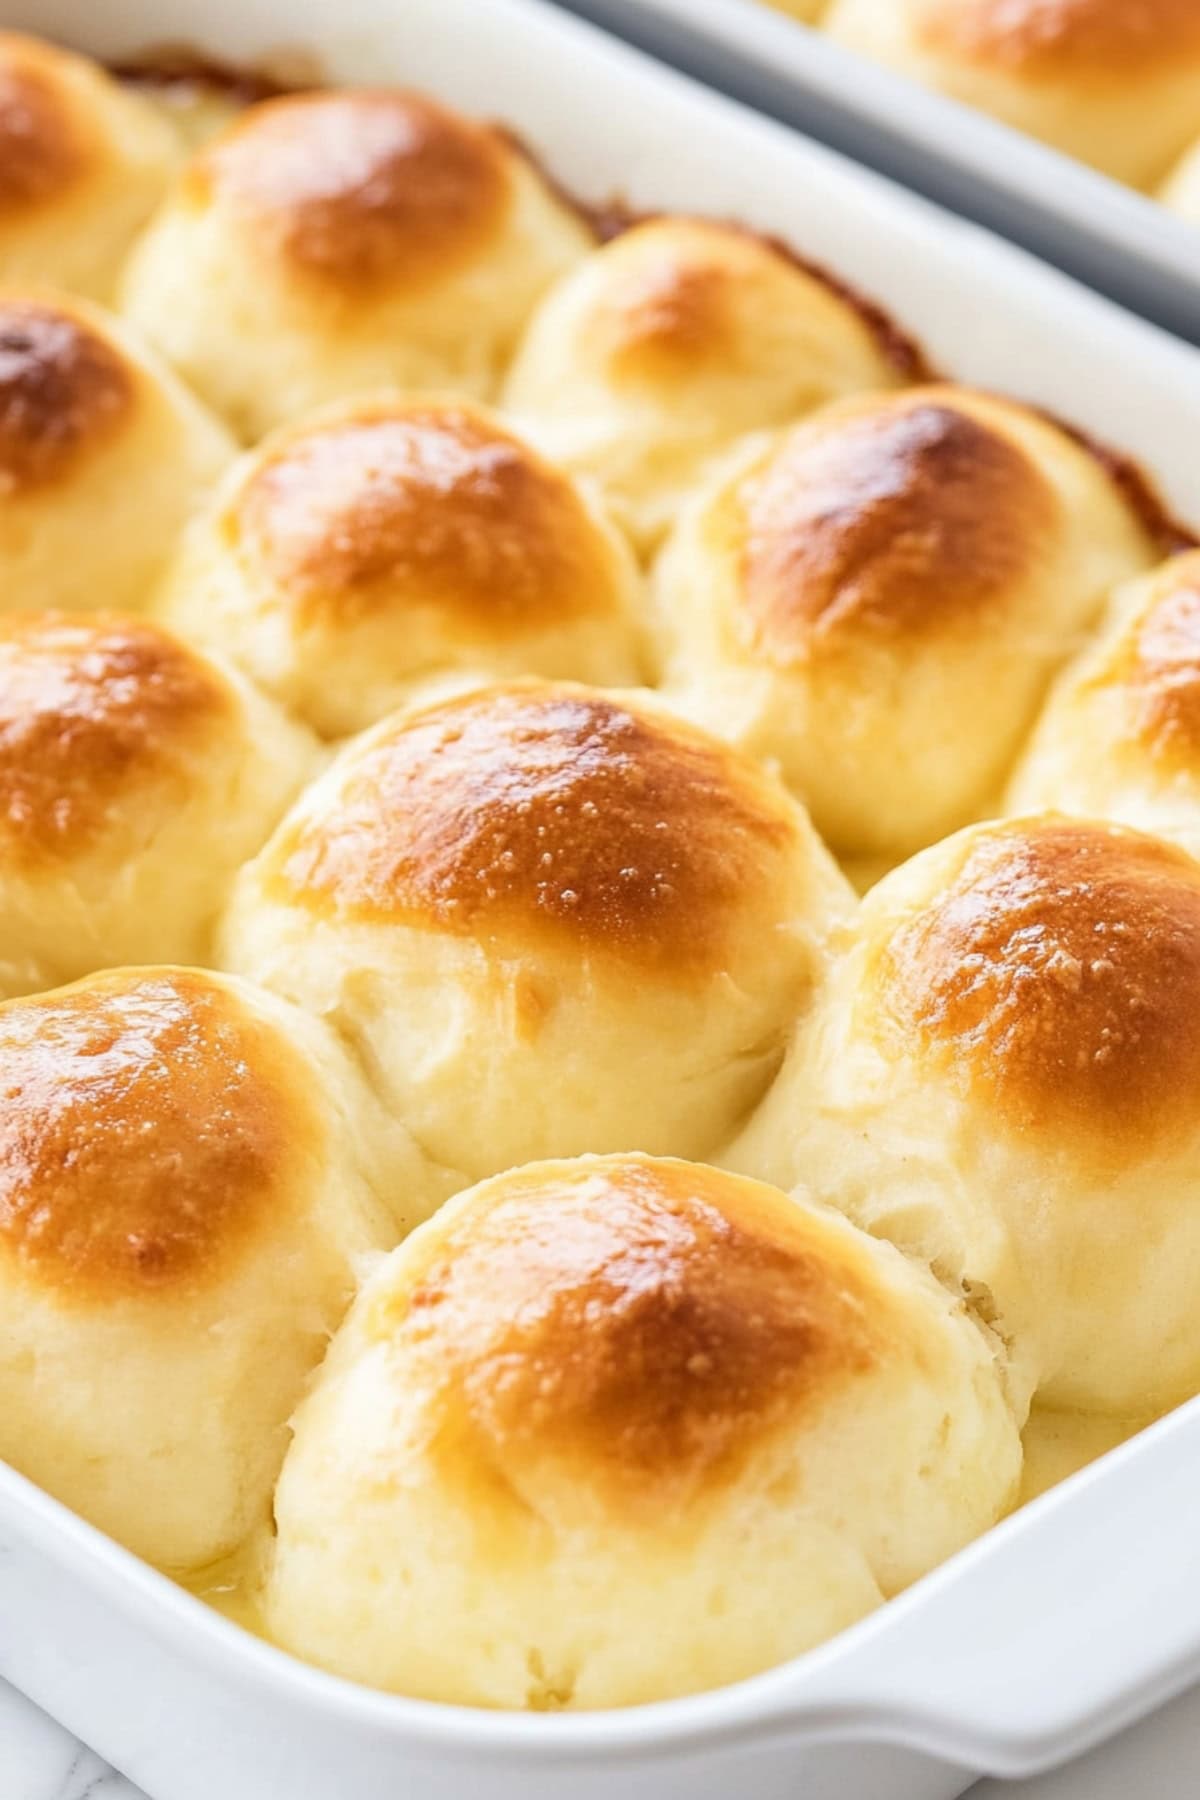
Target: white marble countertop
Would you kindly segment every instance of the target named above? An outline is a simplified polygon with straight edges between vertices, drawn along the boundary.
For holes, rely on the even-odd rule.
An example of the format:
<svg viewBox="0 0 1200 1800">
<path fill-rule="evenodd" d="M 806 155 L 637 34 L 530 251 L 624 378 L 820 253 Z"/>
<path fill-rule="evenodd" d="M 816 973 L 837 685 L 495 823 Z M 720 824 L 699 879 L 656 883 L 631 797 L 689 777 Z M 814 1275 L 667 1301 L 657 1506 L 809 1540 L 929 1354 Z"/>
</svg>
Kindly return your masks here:
<svg viewBox="0 0 1200 1800">
<path fill-rule="evenodd" d="M 0 1800 L 144 1800 L 138 1791 L 8 1686 L 0 1682 Z"/>
<path fill-rule="evenodd" d="M 1197 1690 L 1145 1724 L 1126 1733 L 1102 1751 L 1053 1776 L 1018 1784 L 982 1783 L 972 1791 L 971 1800 L 1127 1800 L 1136 1793 L 1153 1800 L 1194 1800 L 1200 1785 L 1200 1694 Z M 11 1689 L 0 1683 L 0 1800 L 146 1800 L 142 1794 Z M 263 1800 L 279 1800 L 264 1791 Z"/>
</svg>

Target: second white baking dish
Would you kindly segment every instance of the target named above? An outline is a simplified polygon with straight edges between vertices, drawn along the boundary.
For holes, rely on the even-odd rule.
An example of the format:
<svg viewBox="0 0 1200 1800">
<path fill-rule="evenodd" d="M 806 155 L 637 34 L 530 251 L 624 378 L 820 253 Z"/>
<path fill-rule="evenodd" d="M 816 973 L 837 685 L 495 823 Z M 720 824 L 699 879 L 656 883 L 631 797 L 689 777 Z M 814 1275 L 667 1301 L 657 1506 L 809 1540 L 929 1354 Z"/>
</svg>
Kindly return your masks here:
<svg viewBox="0 0 1200 1800">
<path fill-rule="evenodd" d="M 0 1468 L 0 1672 L 161 1800 L 529 1800 L 723 1800 L 740 1791 L 762 1800 L 951 1800 L 979 1773 L 1023 1774 L 1080 1752 L 1200 1676 L 1200 1569 L 1191 1498 L 1200 1479 L 1200 1406 L 1190 1407 L 1012 1520 L 861 1626 L 801 1661 L 717 1694 L 602 1716 L 493 1715 L 381 1696 L 301 1666 L 204 1608 L 11 1473 Z M 319 0 L 129 0 L 101 11 L 92 0 L 9 0 L 3 18 L 114 57 L 168 39 L 240 59 L 289 44 L 315 50 L 336 78 L 407 81 L 513 125 L 580 194 L 737 217 L 779 234 L 885 302 L 946 370 L 1042 403 L 1138 457 L 1183 516 L 1200 520 L 1200 354 L 1135 321 L 1017 252 L 717 98 L 533 0 Z"/>
<path fill-rule="evenodd" d="M 731 95 L 808 132 L 928 196 L 1016 240 L 1092 286 L 1195 342 L 1200 342 L 1200 232 L 1132 189 L 953 99 L 937 94 L 844 48 L 756 0 L 560 0 L 579 12 Z"/>
</svg>

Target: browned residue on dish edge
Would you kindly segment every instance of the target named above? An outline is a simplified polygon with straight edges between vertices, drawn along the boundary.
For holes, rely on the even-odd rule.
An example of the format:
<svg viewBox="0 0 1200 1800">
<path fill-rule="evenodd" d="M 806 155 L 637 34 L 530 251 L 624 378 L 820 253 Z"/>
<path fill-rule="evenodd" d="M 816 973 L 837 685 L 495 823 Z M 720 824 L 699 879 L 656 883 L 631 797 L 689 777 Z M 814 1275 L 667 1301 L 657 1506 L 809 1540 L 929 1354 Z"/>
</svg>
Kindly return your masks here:
<svg viewBox="0 0 1200 1800">
<path fill-rule="evenodd" d="M 150 47 L 135 56 L 107 64 L 110 74 L 129 85 L 153 89 L 190 89 L 216 92 L 244 105 L 325 85 L 319 58 L 300 50 L 281 50 L 269 53 L 254 65 L 235 65 L 189 45 L 166 44 Z"/>
<path fill-rule="evenodd" d="M 322 85 L 320 62 L 295 51 L 271 53 L 254 66 L 239 67 L 187 46 L 167 45 L 146 50 L 135 57 L 110 65 L 112 74 L 135 85 L 165 88 L 210 88 L 246 105 Z M 753 230 L 739 221 L 712 220 L 753 237 L 830 290 L 858 313 L 892 366 L 909 381 L 934 379 L 937 372 L 914 337 L 882 307 L 839 277 L 777 237 Z M 663 215 L 654 210 L 637 210 L 617 194 L 592 202 L 570 190 L 514 128 L 492 120 L 492 129 L 535 168 L 550 190 L 584 222 L 600 244 L 611 240 L 634 225 Z"/>
<path fill-rule="evenodd" d="M 1133 458 L 1115 449 L 1046 408 L 1032 406 L 1032 410 L 1057 427 L 1081 446 L 1105 469 L 1148 535 L 1165 557 L 1197 547 L 1200 542 L 1197 532 L 1176 518 L 1157 489 L 1154 481 Z"/>
<path fill-rule="evenodd" d="M 116 77 L 138 85 L 165 87 L 207 87 L 247 104 L 325 84 L 319 58 L 297 49 L 271 52 L 253 66 L 237 66 L 185 45 L 154 46 L 134 57 L 109 65 Z M 918 382 L 945 378 L 917 340 L 882 305 L 775 235 L 757 231 L 738 221 L 718 218 L 708 221 L 738 230 L 766 245 L 856 309 L 888 360 L 907 381 Z M 1167 555 L 1198 546 L 1200 536 L 1173 516 L 1150 478 L 1135 461 L 1045 408 L 1031 407 L 1071 436 L 1106 469 L 1157 546 Z M 654 210 L 637 210 L 617 194 L 600 201 L 586 201 L 567 187 L 513 128 L 493 122 L 493 128 L 534 166 L 553 192 L 586 223 L 599 242 L 607 242 L 632 226 L 665 215 Z"/>
</svg>

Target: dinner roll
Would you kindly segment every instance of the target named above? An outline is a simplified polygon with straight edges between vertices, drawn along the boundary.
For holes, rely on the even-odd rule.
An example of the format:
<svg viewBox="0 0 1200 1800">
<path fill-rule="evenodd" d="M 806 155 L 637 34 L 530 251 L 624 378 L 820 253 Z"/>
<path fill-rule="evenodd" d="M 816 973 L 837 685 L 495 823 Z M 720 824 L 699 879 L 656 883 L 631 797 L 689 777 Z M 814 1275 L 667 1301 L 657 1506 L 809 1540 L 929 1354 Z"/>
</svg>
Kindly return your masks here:
<svg viewBox="0 0 1200 1800">
<path fill-rule="evenodd" d="M 232 440 L 177 379 L 134 344 L 114 320 L 86 302 L 60 294 L 0 292 L 0 612 L 42 607 L 77 609 L 141 607 L 186 516 L 235 451 Z"/>
<path fill-rule="evenodd" d="M 1009 793 L 1009 810 L 1023 812 L 1049 808 L 1117 820 L 1174 840 L 1200 857 L 1200 551 L 1169 560 L 1158 571 L 1117 591 L 1104 633 L 1057 682 L 1028 750 L 1017 768 Z"/>
<path fill-rule="evenodd" d="M 483 688 L 389 720 L 352 743 L 301 799 L 236 885 L 221 937 L 220 960 L 333 1022 L 355 1046 L 387 1104 L 437 1162 L 475 1179 L 538 1156 L 632 1148 L 701 1155 L 723 1138 L 762 1093 L 782 1054 L 784 1032 L 803 1004 L 834 927 L 848 915 L 850 892 L 801 811 L 763 770 L 643 700 L 565 684 L 517 683 Z"/>
<path fill-rule="evenodd" d="M 638 571 L 628 546 L 580 489 L 479 406 L 457 400 L 378 397 L 350 402 L 278 433 L 234 468 L 210 508 L 185 539 L 160 596 L 159 611 L 188 635 L 224 648 L 260 683 L 330 737 L 361 729 L 397 707 L 419 684 L 448 673 L 537 674 L 618 685 L 639 681 Z"/>
<path fill-rule="evenodd" d="M 1061 429 L 1023 407 L 968 390 L 942 385 L 846 400 L 754 448 L 689 510 L 664 552 L 655 582 L 668 689 L 684 712 L 778 764 L 831 845 L 845 857 L 898 857 L 940 837 L 992 804 L 1053 671 L 1073 650 L 1113 582 L 1150 564 L 1159 550 L 1110 469 Z"/>
<path fill-rule="evenodd" d="M 320 402 L 392 382 L 417 388 L 448 387 L 484 397 L 492 391 L 527 314 L 545 286 L 591 245 L 591 232 L 510 139 L 414 93 L 350 88 L 283 97 L 254 106 L 191 161 L 134 253 L 123 282 L 124 306 L 132 321 L 249 440 Z"/>
<path fill-rule="evenodd" d="M 1196 133 L 1200 110 L 1200 9 L 1193 0 L 993 0 L 832 0 L 824 26 L 843 44 L 979 108 L 1124 181 L 1140 186 L 1154 183 Z"/>
<path fill-rule="evenodd" d="M 5 997 L 59 984 L 103 966 L 137 961 L 205 959 L 211 925 L 237 868 L 259 848 L 311 769 L 315 745 L 243 679 L 149 622 L 119 615 L 71 616 L 51 613 L 0 617 L 0 995 Z"/>
<path fill-rule="evenodd" d="M 1197 139 L 1176 166 L 1158 196 L 1163 203 L 1191 223 L 1200 225 L 1200 139 Z"/>
<path fill-rule="evenodd" d="M 864 1614 L 994 1523 L 1014 1496 L 1022 1454 L 994 1343 L 930 1275 L 833 1215 L 704 1166 L 627 1156 L 532 1165 L 462 1194 L 382 1265 L 364 1289 L 299 1415 L 276 1497 L 277 1546 L 266 1589 L 266 1627 L 282 1645 L 346 1677 L 428 1699 L 494 1707 L 593 1708 L 646 1702 L 733 1682 L 813 1646 Z"/>
<path fill-rule="evenodd" d="M 733 227 L 668 216 L 639 224 L 592 254 L 551 289 L 532 319 L 504 388 L 504 401 L 555 459 L 598 480 L 621 521 L 642 545 L 651 546 L 669 525 L 685 494 L 742 433 L 790 420 L 838 394 L 896 384 L 908 370 L 911 351 L 859 304 L 767 240 Z"/>
<path fill-rule="evenodd" d="M 1200 1390 L 1200 1110 L 1200 863 L 1165 842 L 1115 826 L 1045 815 L 965 830 L 887 877 L 865 900 L 853 943 L 799 1032 L 776 1086 L 728 1159 L 736 1167 L 788 1186 L 799 1179 L 860 1224 L 926 1259 L 1000 1326 L 1048 1404 L 1143 1418 Z"/>
<path fill-rule="evenodd" d="M 60 991 L 0 1006 L 0 1305 L 0 1457 L 132 1550 L 173 1572 L 197 1569 L 232 1551 L 266 1519 L 290 1413 L 352 1295 L 358 1259 L 396 1239 L 356 1161 L 355 1076 L 321 1026 L 246 985 L 194 970 L 145 968 L 110 971 Z"/>
<path fill-rule="evenodd" d="M 122 87 L 92 61 L 23 35 L 0 31 L 0 282 L 49 282 L 103 300 L 110 299 L 120 263 L 170 181 L 179 158 L 177 138 L 145 98 Z"/>
</svg>

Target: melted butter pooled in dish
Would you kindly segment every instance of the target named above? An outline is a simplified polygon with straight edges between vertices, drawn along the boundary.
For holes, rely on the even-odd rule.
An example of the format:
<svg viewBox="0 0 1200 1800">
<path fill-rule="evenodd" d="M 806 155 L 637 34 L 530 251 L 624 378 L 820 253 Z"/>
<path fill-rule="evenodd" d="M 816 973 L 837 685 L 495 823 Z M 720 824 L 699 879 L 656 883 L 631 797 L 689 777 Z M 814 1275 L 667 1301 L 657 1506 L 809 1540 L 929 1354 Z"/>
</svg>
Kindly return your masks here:
<svg viewBox="0 0 1200 1800">
<path fill-rule="evenodd" d="M 1019 1504 L 1027 1504 L 1084 1469 L 1146 1428 L 1153 1420 L 1133 1421 L 1079 1413 L 1059 1412 L 1035 1406 L 1022 1436 L 1024 1463 Z"/>
</svg>

